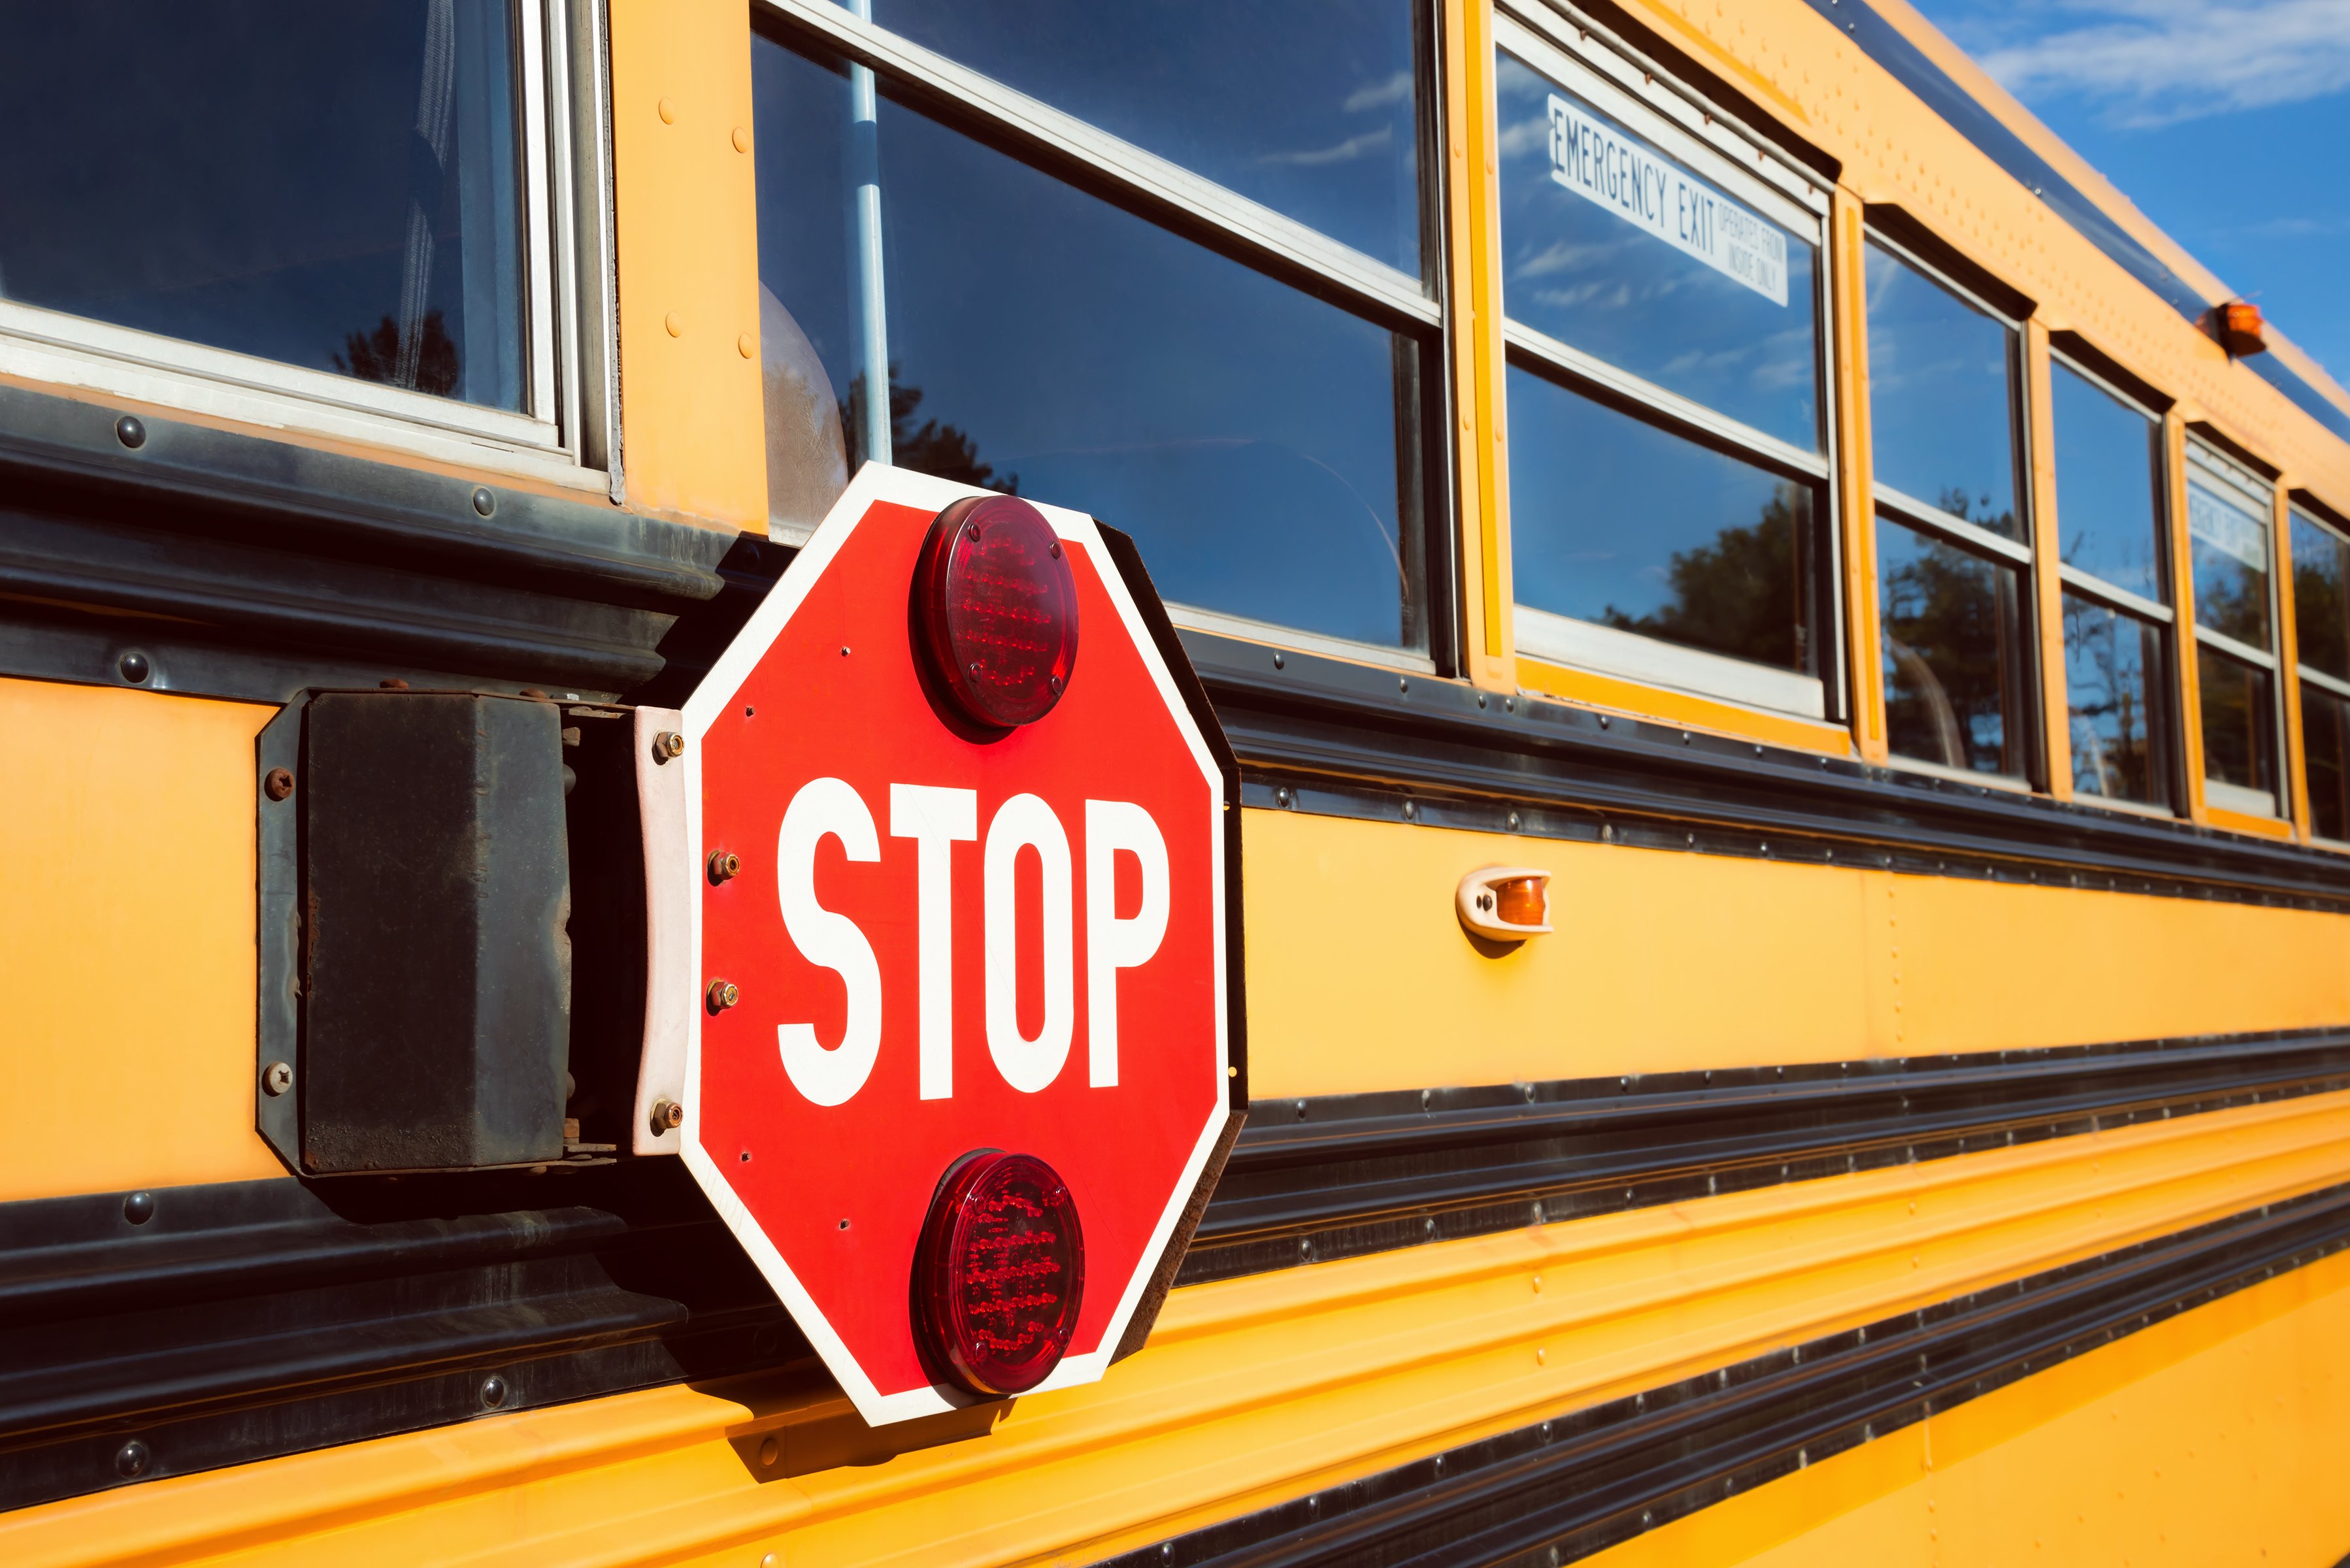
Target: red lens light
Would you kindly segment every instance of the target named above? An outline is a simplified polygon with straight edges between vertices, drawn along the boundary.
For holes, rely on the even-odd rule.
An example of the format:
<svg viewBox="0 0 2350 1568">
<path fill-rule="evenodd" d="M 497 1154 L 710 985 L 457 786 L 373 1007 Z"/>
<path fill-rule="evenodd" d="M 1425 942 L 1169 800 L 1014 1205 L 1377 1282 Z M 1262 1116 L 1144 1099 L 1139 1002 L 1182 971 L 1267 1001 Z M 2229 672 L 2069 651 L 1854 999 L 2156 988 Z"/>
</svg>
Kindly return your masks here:
<svg viewBox="0 0 2350 1568">
<path fill-rule="evenodd" d="M 927 1219 L 916 1261 L 915 1303 L 919 1326 L 934 1367 L 975 1394 L 995 1397 L 1022 1393 L 1042 1382 L 1066 1353 L 1076 1327 L 1084 1282 L 1084 1247 L 1076 1206 L 1066 1186 L 1048 1166 L 1032 1156 L 991 1152 L 967 1157 L 942 1183 Z"/>
<path fill-rule="evenodd" d="M 1013 496 L 988 496 L 960 500 L 939 514 L 925 541 L 914 576 L 915 617 L 933 673 L 969 718 L 989 727 L 1007 729 L 1039 720 L 1057 703 L 1071 677 L 1079 633 L 1075 578 L 1058 536 L 1036 508 Z"/>
</svg>

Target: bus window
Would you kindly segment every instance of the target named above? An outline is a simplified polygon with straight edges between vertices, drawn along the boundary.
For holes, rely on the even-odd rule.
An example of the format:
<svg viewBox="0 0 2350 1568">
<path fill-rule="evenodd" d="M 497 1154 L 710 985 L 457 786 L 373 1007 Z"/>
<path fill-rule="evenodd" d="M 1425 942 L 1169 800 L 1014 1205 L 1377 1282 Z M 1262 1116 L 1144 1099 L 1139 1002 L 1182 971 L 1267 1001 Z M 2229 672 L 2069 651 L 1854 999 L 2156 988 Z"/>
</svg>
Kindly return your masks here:
<svg viewBox="0 0 2350 1568">
<path fill-rule="evenodd" d="M 843 455 L 842 472 L 870 459 L 1083 509 L 1136 536 L 1159 589 L 1194 623 L 1280 637 L 1303 632 L 1352 648 L 1421 656 L 1427 649 L 1419 437 L 1421 357 L 1434 352 L 1433 310 L 1417 279 L 1396 275 L 1395 289 L 1429 314 L 1428 337 L 1399 331 L 1175 233 L 960 129 L 931 96 L 919 110 L 860 68 L 807 56 L 764 37 L 754 44 L 761 279 L 803 360 L 783 411 L 770 368 L 770 442 Z"/>
<path fill-rule="evenodd" d="M 2279 692 L 2275 680 L 2270 508 L 2273 498 L 2261 482 L 2202 447 L 2191 444 L 2188 509 L 2207 803 L 2224 809 L 2272 817 L 2283 814 L 2278 784 Z"/>
<path fill-rule="evenodd" d="M 2022 586 L 2030 566 L 2029 531 L 2019 515 L 2014 429 L 2019 348 L 2016 329 L 1872 235 L 1866 254 L 1867 351 L 1887 733 L 1895 754 L 1932 768 L 2025 780 L 2031 770 L 2029 597 Z"/>
<path fill-rule="evenodd" d="M 2051 383 L 2072 783 L 2076 795 L 2168 808 L 2171 803 L 2168 649 L 2171 618 L 2164 568 L 2160 426 L 2152 417 L 2061 360 L 2053 360 Z"/>
<path fill-rule="evenodd" d="M 1807 185 L 1758 177 L 1751 146 L 1742 161 L 1642 103 L 1561 46 L 1505 22 L 1497 67 L 1503 270 L 1511 363 L 1506 383 L 1513 559 L 1519 648 L 1535 658 L 1817 718 L 1828 711 L 1821 614 L 1826 478 L 1820 397 L 1821 213 L 1798 196 Z"/>
<path fill-rule="evenodd" d="M 1426 36 L 1412 0 L 871 0 L 871 19 L 897 34 L 1191 170 L 1415 277 L 1421 273 L 1419 41 Z"/>
<path fill-rule="evenodd" d="M 2306 775 L 2312 829 L 2315 836 L 2338 842 L 2350 840 L 2350 606 L 2345 606 L 2345 587 L 2350 587 L 2350 540 L 2296 506 L 2291 514 L 2292 575 Z"/>
<path fill-rule="evenodd" d="M 506 0 L 371 0 L 371 4 L 223 8 L 132 0 L 126 5 L 11 7 L 0 87 L 0 327 L 170 360 L 61 318 L 78 317 L 390 388 L 508 410 L 528 411 L 524 205 L 518 192 L 517 19 Z"/>
</svg>

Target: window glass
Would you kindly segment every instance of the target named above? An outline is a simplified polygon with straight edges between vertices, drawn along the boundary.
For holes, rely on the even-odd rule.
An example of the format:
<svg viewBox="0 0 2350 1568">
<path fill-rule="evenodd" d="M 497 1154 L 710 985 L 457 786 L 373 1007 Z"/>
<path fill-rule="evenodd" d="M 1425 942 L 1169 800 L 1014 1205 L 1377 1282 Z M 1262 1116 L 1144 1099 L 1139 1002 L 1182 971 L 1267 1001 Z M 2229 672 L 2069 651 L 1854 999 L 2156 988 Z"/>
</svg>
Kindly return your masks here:
<svg viewBox="0 0 2350 1568">
<path fill-rule="evenodd" d="M 2168 804 L 2164 630 L 2158 626 L 2067 592 L 2063 600 L 2073 784 L 2077 794 L 2156 805 Z"/>
<path fill-rule="evenodd" d="M 2292 567 L 2298 658 L 2302 663 L 2339 679 L 2350 679 L 2350 607 L 2345 606 L 2345 562 L 2350 560 L 2350 547 L 2343 538 L 2296 512 L 2292 516 Z"/>
<path fill-rule="evenodd" d="M 878 108 L 878 171 L 884 223 L 890 449 L 899 465 L 1085 510 L 1134 535 L 1163 595 L 1191 605 L 1388 647 L 1426 645 L 1413 592 L 1419 547 L 1412 449 L 1417 349 L 1410 341 L 1186 241 L 884 98 Z M 844 172 L 850 146 L 848 83 L 843 74 L 763 39 L 754 45 L 761 278 L 773 301 L 766 321 L 770 442 L 821 463 L 864 450 L 857 337 L 861 303 Z"/>
<path fill-rule="evenodd" d="M 1506 311 L 1516 321 L 1806 451 L 1819 449 L 1815 246 L 1696 175 L 1515 57 L 1499 56 L 1502 228 Z"/>
<path fill-rule="evenodd" d="M 2262 651 L 2270 649 L 2269 556 L 2268 521 L 2249 500 L 2196 479 L 2189 486 L 2189 511 L 2196 622 Z"/>
<path fill-rule="evenodd" d="M 1884 674 L 1890 744 L 1895 753 L 1943 766 L 2020 777 L 2024 774 L 2023 676 L 2015 652 L 2022 645 L 2021 597 L 2017 570 L 1906 526 L 1880 512 L 1877 523 Z"/>
<path fill-rule="evenodd" d="M 889 29 L 1315 228 L 1365 254 L 1418 276 L 1420 270 L 1416 5 L 1407 0 L 871 0 L 872 19 Z"/>
<path fill-rule="evenodd" d="M 2158 424 L 2060 362 L 2051 362 L 2060 556 L 2064 563 L 2152 601 L 2168 603 L 2161 568 L 2158 472 L 2161 453 Z"/>
<path fill-rule="evenodd" d="M 222 7 L 123 0 L 117 4 L 8 6 L 0 75 L 0 297 L 307 368 L 515 410 L 524 406 L 523 249 L 511 14 L 503 0 L 368 0 L 363 4 Z"/>
<path fill-rule="evenodd" d="M 2012 330 L 1872 242 L 1866 255 L 1867 356 L 1875 482 L 2012 540 L 2024 538 L 2017 515 L 2012 418 L 2014 360 Z"/>
<path fill-rule="evenodd" d="M 2274 714 L 2270 675 L 2266 671 L 2220 653 L 2207 645 L 2199 649 L 2199 674 L 2206 777 L 2219 789 L 2206 788 L 2210 803 L 2230 808 L 2274 814 Z"/>
<path fill-rule="evenodd" d="M 2317 836 L 2339 841 L 2350 840 L 2350 702 L 2304 681 L 2302 691 L 2304 749 L 2312 828 Z"/>
<path fill-rule="evenodd" d="M 1512 488 L 1513 570 L 1517 601 L 1536 608 L 1781 669 L 1809 670 L 1813 487 L 1685 441 L 1513 366 L 1507 386 Z"/>
</svg>

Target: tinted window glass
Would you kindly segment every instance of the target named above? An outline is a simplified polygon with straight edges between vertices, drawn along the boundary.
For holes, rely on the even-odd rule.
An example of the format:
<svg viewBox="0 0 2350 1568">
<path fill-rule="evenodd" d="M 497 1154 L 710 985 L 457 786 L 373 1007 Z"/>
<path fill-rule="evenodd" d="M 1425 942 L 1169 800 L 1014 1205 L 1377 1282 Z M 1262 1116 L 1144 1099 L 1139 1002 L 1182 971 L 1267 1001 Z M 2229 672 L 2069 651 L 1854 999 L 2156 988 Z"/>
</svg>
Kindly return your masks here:
<svg viewBox="0 0 2350 1568">
<path fill-rule="evenodd" d="M 1303 222 L 1369 255 L 1417 275 L 1420 269 L 1415 5 L 1406 0 L 872 0 L 872 17 L 884 26 Z"/>
<path fill-rule="evenodd" d="M 522 244 L 509 11 L 500 0 L 354 0 L 336 5 L 211 6 L 112 0 L 104 5 L 7 5 L 0 17 L 0 297 L 302 366 L 511 410 L 523 405 Z"/>
<path fill-rule="evenodd" d="M 1877 530 L 1887 724 L 1892 749 L 1906 756 L 1954 768 L 2015 776 L 2022 775 L 2022 673 L 2011 653 L 2021 646 L 2020 593 L 2015 570 L 1898 524 L 1880 513 Z"/>
<path fill-rule="evenodd" d="M 2073 784 L 2078 794 L 2157 805 L 2168 804 L 2167 717 L 2162 704 L 2164 642 L 2160 628 L 2068 593 L 2063 602 Z"/>
<path fill-rule="evenodd" d="M 2189 507 L 2196 622 L 2262 650 L 2270 649 L 2269 565 L 2268 519 L 2257 512 L 2251 501 L 2198 481 L 2189 483 Z"/>
<path fill-rule="evenodd" d="M 2160 567 L 2158 490 L 2159 426 L 2061 363 L 2051 363 L 2060 554 L 2064 563 L 2156 602 L 2168 602 Z"/>
<path fill-rule="evenodd" d="M 2302 687 L 2304 750 L 2312 826 L 2316 835 L 2339 841 L 2350 839 L 2350 703 L 2305 682 Z"/>
<path fill-rule="evenodd" d="M 1513 570 L 1516 600 L 1533 607 L 1783 669 L 1806 670 L 1813 491 L 1749 463 L 1702 449 L 1513 367 L 1508 380 Z"/>
<path fill-rule="evenodd" d="M 2295 512 L 2292 523 L 2292 561 L 2297 649 L 2300 661 L 2338 678 L 2350 679 L 2350 606 L 2345 606 L 2345 562 L 2350 562 L 2350 546 L 2342 538 Z"/>
<path fill-rule="evenodd" d="M 2274 716 L 2268 672 L 2228 657 L 2207 646 L 2199 649 L 2199 674 L 2206 776 L 2223 784 L 2272 795 L 2265 809 L 2274 811 Z M 2230 805 L 2230 801 L 2219 800 L 2212 804 Z"/>
<path fill-rule="evenodd" d="M 2012 335 L 2007 327 L 1873 244 L 1866 257 L 1867 355 L 1875 482 L 2011 538 L 2023 537 L 2016 516 L 2012 422 Z"/>
<path fill-rule="evenodd" d="M 1506 310 L 1513 319 L 1807 451 L 1820 446 L 1816 376 L 1814 246 L 1695 175 L 1514 57 L 1499 57 L 1502 223 Z"/>
<path fill-rule="evenodd" d="M 1172 600 L 1362 641 L 1424 646 L 1409 582 L 1419 544 L 1409 442 L 1397 431 L 1413 421 L 1415 349 L 1407 340 L 1144 223 L 886 99 L 879 105 L 878 164 L 885 232 L 891 443 L 898 464 L 1085 510 L 1135 535 L 1160 591 Z M 844 76 L 763 40 L 755 47 L 761 277 L 791 332 L 762 331 L 802 358 L 787 376 L 770 364 L 770 440 L 822 454 L 855 439 L 856 310 L 842 171 L 847 151 L 848 91 Z"/>
</svg>

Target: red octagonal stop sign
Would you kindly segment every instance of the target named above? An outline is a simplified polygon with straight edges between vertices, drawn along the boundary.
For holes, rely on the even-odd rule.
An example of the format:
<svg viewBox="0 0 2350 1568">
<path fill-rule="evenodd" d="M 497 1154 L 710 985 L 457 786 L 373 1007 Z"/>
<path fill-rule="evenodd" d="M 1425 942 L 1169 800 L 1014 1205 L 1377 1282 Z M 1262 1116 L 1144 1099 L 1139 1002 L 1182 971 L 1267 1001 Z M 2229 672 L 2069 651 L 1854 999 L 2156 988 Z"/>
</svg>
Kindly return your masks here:
<svg viewBox="0 0 2350 1568">
<path fill-rule="evenodd" d="M 1078 641 L 1065 689 L 1043 718 L 1002 731 L 968 722 L 923 662 L 917 564 L 934 517 L 969 488 L 868 464 L 684 709 L 682 755 L 694 883 L 697 1030 L 687 1044 L 682 1154 L 701 1184 L 869 1423 L 904 1420 L 982 1397 L 951 1373 L 918 1325 L 917 1253 L 944 1178 L 984 1150 L 1031 1157 L 1065 1182 L 1082 1252 L 1082 1283 L 1065 1270 L 1020 1299 L 1022 1311 L 1073 1313 L 1066 1351 L 1039 1389 L 1098 1378 L 1152 1289 L 1231 1122 L 1241 1073 L 1230 953 L 1236 774 L 1146 579 L 1119 568 L 1111 541 L 1085 515 L 1040 507 L 1075 581 Z M 1016 1260 L 996 1293 L 1027 1289 Z"/>
</svg>

